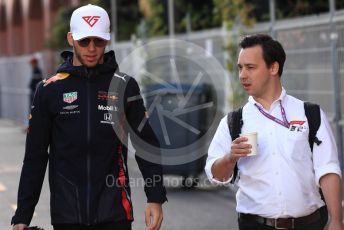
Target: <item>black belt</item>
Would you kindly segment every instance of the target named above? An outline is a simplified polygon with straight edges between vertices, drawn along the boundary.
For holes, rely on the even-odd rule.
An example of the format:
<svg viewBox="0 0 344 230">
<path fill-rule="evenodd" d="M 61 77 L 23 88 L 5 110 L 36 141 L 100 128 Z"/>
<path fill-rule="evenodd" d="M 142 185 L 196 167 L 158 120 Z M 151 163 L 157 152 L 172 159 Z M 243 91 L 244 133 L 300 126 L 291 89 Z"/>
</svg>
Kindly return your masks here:
<svg viewBox="0 0 344 230">
<path fill-rule="evenodd" d="M 260 224 L 264 224 L 268 226 L 274 227 L 276 229 L 291 229 L 300 228 L 315 222 L 321 219 L 320 211 L 318 210 L 311 214 L 303 217 L 295 218 L 280 218 L 276 219 L 270 218 L 265 218 L 257 215 L 251 214 L 249 214 L 239 213 L 239 220 L 242 221 L 255 222 Z"/>
</svg>

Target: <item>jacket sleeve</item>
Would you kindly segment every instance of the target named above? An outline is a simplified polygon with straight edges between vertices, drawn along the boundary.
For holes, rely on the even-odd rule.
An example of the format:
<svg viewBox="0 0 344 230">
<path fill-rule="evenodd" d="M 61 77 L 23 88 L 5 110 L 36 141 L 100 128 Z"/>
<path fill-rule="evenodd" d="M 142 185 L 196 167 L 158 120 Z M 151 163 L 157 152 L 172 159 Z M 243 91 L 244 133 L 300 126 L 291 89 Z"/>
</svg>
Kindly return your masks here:
<svg viewBox="0 0 344 230">
<path fill-rule="evenodd" d="M 23 223 L 29 225 L 33 215 L 35 207 L 39 199 L 40 194 L 45 174 L 48 158 L 48 151 L 47 153 L 50 137 L 50 129 L 51 123 L 49 118 L 45 101 L 43 99 L 47 97 L 42 92 L 44 90 L 41 83 L 36 92 L 31 110 L 31 113 L 29 117 L 29 126 L 27 132 L 25 153 L 18 190 L 17 207 L 15 214 L 12 219 L 11 224 Z"/>
<path fill-rule="evenodd" d="M 161 203 L 167 202 L 166 190 L 163 184 L 163 176 L 161 162 L 160 146 L 157 138 L 149 123 L 147 114 L 142 97 L 141 98 L 139 86 L 133 78 L 129 78 L 125 92 L 126 116 L 128 122 L 131 141 L 136 151 L 135 156 L 137 163 L 145 181 L 145 191 L 148 201 L 148 202 Z"/>
</svg>

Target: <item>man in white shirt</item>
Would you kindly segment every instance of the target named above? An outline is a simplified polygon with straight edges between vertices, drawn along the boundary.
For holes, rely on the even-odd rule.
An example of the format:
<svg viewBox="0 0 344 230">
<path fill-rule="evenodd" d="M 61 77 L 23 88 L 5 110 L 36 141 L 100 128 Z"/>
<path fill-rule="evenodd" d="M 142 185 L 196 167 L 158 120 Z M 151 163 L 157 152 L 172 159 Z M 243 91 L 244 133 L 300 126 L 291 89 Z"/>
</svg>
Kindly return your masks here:
<svg viewBox="0 0 344 230">
<path fill-rule="evenodd" d="M 308 140 L 309 128 L 302 101 L 287 94 L 281 83 L 281 78 L 286 57 L 285 52 L 281 44 L 267 35 L 259 34 L 245 37 L 239 44 L 241 48 L 238 59 L 238 64 L 240 79 L 243 87 L 250 97 L 242 112 L 243 125 L 240 133 L 258 132 L 258 154 L 254 156 L 247 156 L 251 151 L 251 145 L 246 143 L 247 137 L 242 137 L 232 140 L 227 123 L 227 117 L 222 119 L 209 148 L 205 170 L 209 179 L 217 183 L 228 183 L 231 179 L 234 167 L 237 162 L 240 173 L 239 188 L 236 194 L 239 230 L 291 229 L 304 230 L 322 230 L 324 225 L 319 210 L 324 204 L 319 193 L 319 185 L 323 192 L 329 213 L 330 218 L 328 230 L 343 230 L 341 200 L 341 173 L 335 141 L 325 114 L 321 109 L 321 123 L 316 136 L 323 142 L 319 145 L 315 144 L 311 152 Z M 301 126 L 297 129 L 292 129 L 290 124 L 296 124 Z"/>
</svg>

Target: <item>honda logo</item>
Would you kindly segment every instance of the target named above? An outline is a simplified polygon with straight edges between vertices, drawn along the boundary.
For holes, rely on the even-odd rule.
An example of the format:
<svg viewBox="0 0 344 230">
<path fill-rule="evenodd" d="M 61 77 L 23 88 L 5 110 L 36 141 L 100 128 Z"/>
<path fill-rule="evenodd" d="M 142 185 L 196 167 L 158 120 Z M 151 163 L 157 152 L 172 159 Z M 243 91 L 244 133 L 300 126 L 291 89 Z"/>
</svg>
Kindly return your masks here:
<svg viewBox="0 0 344 230">
<path fill-rule="evenodd" d="M 110 113 L 105 113 L 104 116 L 104 120 L 107 121 L 111 121 L 112 119 L 112 114 Z"/>
</svg>

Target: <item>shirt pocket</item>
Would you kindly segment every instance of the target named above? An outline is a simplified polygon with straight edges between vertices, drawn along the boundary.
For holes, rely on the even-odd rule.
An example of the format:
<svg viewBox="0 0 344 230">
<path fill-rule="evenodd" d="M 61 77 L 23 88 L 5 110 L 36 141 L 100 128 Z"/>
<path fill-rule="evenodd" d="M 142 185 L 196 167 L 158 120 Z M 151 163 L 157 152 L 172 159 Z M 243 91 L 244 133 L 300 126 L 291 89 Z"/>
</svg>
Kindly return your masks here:
<svg viewBox="0 0 344 230">
<path fill-rule="evenodd" d="M 308 130 L 303 132 L 289 131 L 286 135 L 286 144 L 285 148 L 286 152 L 290 154 L 290 157 L 294 160 L 303 160 L 307 159 L 310 155 L 310 149 L 308 139 Z"/>
</svg>

